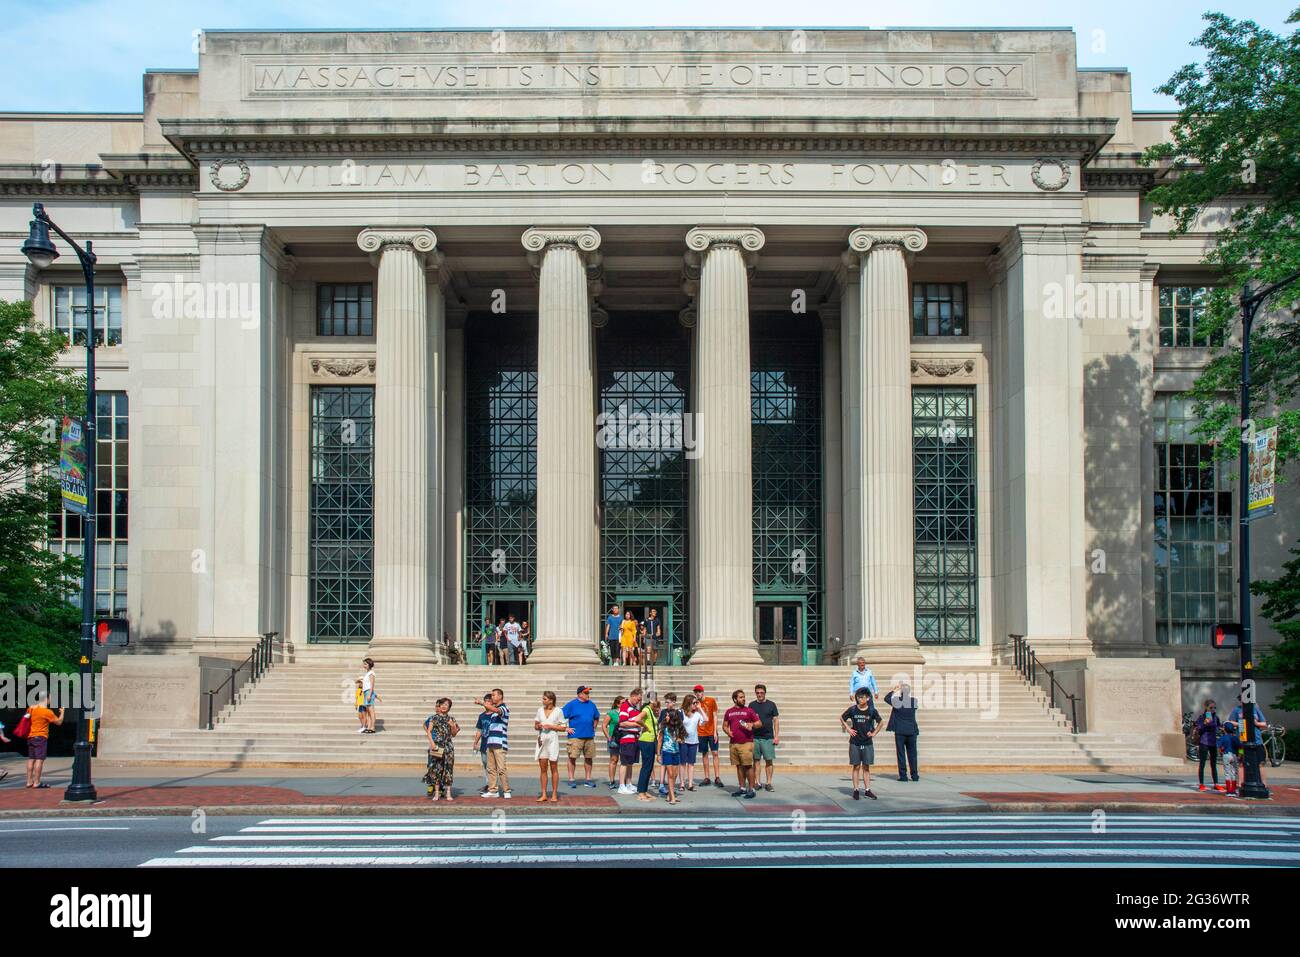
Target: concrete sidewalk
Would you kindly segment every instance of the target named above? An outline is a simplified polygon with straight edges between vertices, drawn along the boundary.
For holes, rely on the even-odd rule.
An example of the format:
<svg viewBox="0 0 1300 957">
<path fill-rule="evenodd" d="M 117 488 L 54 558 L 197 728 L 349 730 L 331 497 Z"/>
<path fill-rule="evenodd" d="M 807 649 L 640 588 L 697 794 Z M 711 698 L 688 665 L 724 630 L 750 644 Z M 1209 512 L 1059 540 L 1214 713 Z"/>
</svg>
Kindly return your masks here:
<svg viewBox="0 0 1300 957">
<path fill-rule="evenodd" d="M 1266 802 L 1245 801 L 1196 788 L 1194 764 L 1181 775 L 1131 775 L 1108 773 L 942 773 L 923 776 L 919 782 L 900 782 L 892 768 L 871 776 L 877 800 L 852 800 L 849 773 L 777 772 L 774 792 L 761 791 L 753 801 L 734 798 L 734 771 L 724 768 L 725 789 L 710 787 L 687 793 L 677 807 L 618 795 L 609 789 L 599 768 L 596 788 L 569 788 L 563 777 L 559 804 L 539 804 L 537 775 L 512 771 L 513 799 L 480 799 L 481 776 L 458 767 L 457 800 L 428 802 L 418 770 L 292 769 L 133 766 L 98 760 L 93 771 L 100 800 L 91 805 L 62 803 L 62 791 L 70 778 L 71 758 L 54 758 L 47 761 L 44 780 L 52 787 L 37 792 L 23 787 L 24 763 L 19 754 L 1 754 L 0 767 L 11 773 L 0 785 L 0 817 L 58 814 L 190 813 L 197 808 L 213 814 L 276 814 L 292 807 L 294 813 L 487 813 L 506 806 L 514 812 L 530 811 L 704 813 L 829 813 L 880 814 L 911 812 L 1152 810 L 1189 812 L 1223 811 L 1300 814 L 1300 763 L 1265 771 L 1273 798 Z"/>
</svg>

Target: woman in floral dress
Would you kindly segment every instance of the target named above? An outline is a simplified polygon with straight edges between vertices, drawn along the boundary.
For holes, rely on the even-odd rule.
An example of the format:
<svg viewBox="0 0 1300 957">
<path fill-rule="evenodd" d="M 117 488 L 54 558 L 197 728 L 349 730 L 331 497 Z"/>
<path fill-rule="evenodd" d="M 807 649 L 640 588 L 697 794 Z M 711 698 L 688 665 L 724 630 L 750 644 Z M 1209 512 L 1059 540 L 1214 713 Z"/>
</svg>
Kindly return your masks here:
<svg viewBox="0 0 1300 957">
<path fill-rule="evenodd" d="M 453 800 L 452 788 L 455 758 L 454 751 L 454 737 L 461 731 L 458 722 L 449 714 L 452 703 L 450 698 L 443 697 L 437 700 L 434 713 L 425 720 L 424 725 L 429 747 L 426 773 L 424 777 L 427 793 L 431 800 L 437 801 L 444 792 L 447 801 Z"/>
</svg>

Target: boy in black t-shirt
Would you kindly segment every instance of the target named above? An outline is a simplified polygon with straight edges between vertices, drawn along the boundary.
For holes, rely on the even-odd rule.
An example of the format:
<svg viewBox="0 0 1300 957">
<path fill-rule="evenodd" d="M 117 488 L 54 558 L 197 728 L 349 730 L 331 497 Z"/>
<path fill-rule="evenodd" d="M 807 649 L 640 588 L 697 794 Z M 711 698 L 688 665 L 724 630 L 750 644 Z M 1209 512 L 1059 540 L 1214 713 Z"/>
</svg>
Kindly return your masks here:
<svg viewBox="0 0 1300 957">
<path fill-rule="evenodd" d="M 882 719 L 873 702 L 869 691 L 864 687 L 855 692 L 855 706 L 846 710 L 840 717 L 842 727 L 850 736 L 849 751 L 854 800 L 860 800 L 858 781 L 861 772 L 863 794 L 874 800 L 878 798 L 870 788 L 870 777 L 869 766 L 874 760 L 874 738 L 879 731 Z"/>
</svg>

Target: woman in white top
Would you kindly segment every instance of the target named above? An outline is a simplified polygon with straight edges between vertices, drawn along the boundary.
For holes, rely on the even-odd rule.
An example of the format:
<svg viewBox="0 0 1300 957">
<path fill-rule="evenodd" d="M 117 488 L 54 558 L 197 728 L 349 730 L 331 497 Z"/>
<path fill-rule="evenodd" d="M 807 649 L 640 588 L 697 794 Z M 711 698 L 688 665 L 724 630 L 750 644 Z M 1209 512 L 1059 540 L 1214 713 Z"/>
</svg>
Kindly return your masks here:
<svg viewBox="0 0 1300 957">
<path fill-rule="evenodd" d="M 701 707 L 697 695 L 687 694 L 683 700 L 683 724 L 686 734 L 681 749 L 681 763 L 685 778 L 685 787 L 687 791 L 695 791 L 694 772 L 699 746 L 699 726 L 707 720 L 707 715 Z"/>
<path fill-rule="evenodd" d="M 539 766 L 541 792 L 537 803 L 547 802 L 547 786 L 548 772 L 550 777 L 551 803 L 558 803 L 558 763 L 561 733 L 567 732 L 568 725 L 563 713 L 557 706 L 557 699 L 554 692 L 546 690 L 543 694 L 543 703 L 536 713 L 534 725 L 538 733 L 535 756 Z"/>
<path fill-rule="evenodd" d="M 376 733 L 375 704 L 380 699 L 377 690 L 373 659 L 367 658 L 362 662 L 368 670 L 362 679 L 363 703 L 365 710 L 365 721 L 361 733 Z"/>
</svg>

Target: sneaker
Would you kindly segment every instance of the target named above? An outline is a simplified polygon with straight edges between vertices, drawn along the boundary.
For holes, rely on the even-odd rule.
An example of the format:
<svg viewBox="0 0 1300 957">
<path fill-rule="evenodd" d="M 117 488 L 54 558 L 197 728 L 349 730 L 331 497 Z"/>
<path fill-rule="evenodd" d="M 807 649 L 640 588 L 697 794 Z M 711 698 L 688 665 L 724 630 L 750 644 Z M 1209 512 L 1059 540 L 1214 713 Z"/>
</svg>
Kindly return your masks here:
<svg viewBox="0 0 1300 957">
<path fill-rule="evenodd" d="M 715 787 L 720 788 L 725 788 L 725 786 L 719 778 L 715 778 L 713 782 Z"/>
<path fill-rule="evenodd" d="M 358 733 L 365 733 L 366 729 L 363 727 L 359 727 L 358 729 Z"/>
<path fill-rule="evenodd" d="M 660 785 L 658 789 L 658 793 L 662 796 L 667 796 L 668 792 L 666 785 Z"/>
<path fill-rule="evenodd" d="M 587 780 L 584 782 L 584 786 L 590 788 L 596 788 L 597 784 L 591 780 Z"/>
<path fill-rule="evenodd" d="M 898 779 L 901 782 L 905 782 L 908 780 L 906 776 L 899 776 Z"/>
<path fill-rule="evenodd" d="M 494 799 L 498 796 L 496 792 L 490 791 L 485 791 L 480 793 L 480 798 Z"/>
<path fill-rule="evenodd" d="M 501 795 L 503 799 L 511 799 L 512 795 L 511 792 L 507 790 Z"/>
<path fill-rule="evenodd" d="M 855 788 L 852 793 L 853 800 L 860 800 L 860 794 L 859 790 Z"/>
<path fill-rule="evenodd" d="M 426 796 L 431 797 L 433 796 L 433 787 L 430 785 L 426 787 Z"/>
<path fill-rule="evenodd" d="M 701 786 L 706 787 L 711 784 L 711 778 L 705 777 L 701 782 Z"/>
<path fill-rule="evenodd" d="M 1224 792 L 1226 788 L 1222 785 L 1215 784 L 1213 789 L 1217 792 Z"/>
<path fill-rule="evenodd" d="M 1205 792 L 1207 789 L 1205 785 L 1201 784 L 1197 787 L 1200 792 Z"/>
<path fill-rule="evenodd" d="M 742 789 L 732 793 L 732 797 L 736 798 L 740 798 L 745 797 L 748 792 Z"/>
<path fill-rule="evenodd" d="M 618 788 L 618 793 L 622 795 L 635 795 L 637 792 L 635 787 L 630 785 L 623 785 Z"/>
<path fill-rule="evenodd" d="M 577 785 L 577 781 L 571 780 L 567 783 L 570 789 L 576 789 Z"/>
<path fill-rule="evenodd" d="M 607 783 L 607 787 L 612 790 L 616 789 L 620 786 L 614 781 L 610 781 Z"/>
<path fill-rule="evenodd" d="M 768 792 L 773 792 L 773 785 L 770 783 L 766 783 L 768 784 L 763 785 L 764 789 Z"/>
<path fill-rule="evenodd" d="M 866 789 L 863 793 L 868 797 L 874 800 L 878 799 L 871 789 Z"/>
<path fill-rule="evenodd" d="M 744 793 L 744 799 L 755 799 L 756 795 L 755 791 L 751 790 Z"/>
</svg>

